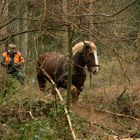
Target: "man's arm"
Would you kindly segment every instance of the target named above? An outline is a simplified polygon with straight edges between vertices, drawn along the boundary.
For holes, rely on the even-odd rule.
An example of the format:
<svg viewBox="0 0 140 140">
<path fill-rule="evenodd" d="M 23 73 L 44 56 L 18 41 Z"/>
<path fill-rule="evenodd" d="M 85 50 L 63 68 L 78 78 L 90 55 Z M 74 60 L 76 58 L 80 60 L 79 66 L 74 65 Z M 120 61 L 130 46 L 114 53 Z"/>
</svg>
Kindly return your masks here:
<svg viewBox="0 0 140 140">
<path fill-rule="evenodd" d="M 16 64 L 14 65 L 17 67 L 19 67 L 23 65 L 25 61 L 24 57 L 20 54 L 19 55 L 19 62 Z"/>
<path fill-rule="evenodd" d="M 24 64 L 25 62 L 25 60 L 23 56 L 20 56 L 20 62 Z"/>
<path fill-rule="evenodd" d="M 5 63 L 5 59 L 2 55 L 1 60 L 1 65 L 4 67 L 8 66 L 7 65 L 6 61 Z"/>
</svg>

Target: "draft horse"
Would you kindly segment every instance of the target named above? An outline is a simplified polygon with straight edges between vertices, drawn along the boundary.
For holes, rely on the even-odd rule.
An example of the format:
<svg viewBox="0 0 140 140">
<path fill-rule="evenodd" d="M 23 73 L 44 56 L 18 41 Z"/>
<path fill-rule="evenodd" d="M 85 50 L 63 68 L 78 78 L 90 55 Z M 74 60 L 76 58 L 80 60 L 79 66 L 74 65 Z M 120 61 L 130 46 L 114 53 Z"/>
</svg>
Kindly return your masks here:
<svg viewBox="0 0 140 140">
<path fill-rule="evenodd" d="M 84 41 L 76 44 L 72 49 L 72 61 L 71 61 L 73 66 L 72 67 L 72 92 L 71 90 L 72 97 L 72 101 L 77 101 L 81 91 L 83 90 L 84 83 L 86 79 L 86 68 L 85 70 L 86 66 L 89 73 L 95 74 L 98 72 L 99 66 L 97 54 L 97 48 L 93 41 Z M 46 80 L 49 80 L 46 76 L 43 71 L 44 70 L 49 74 L 56 84 L 58 88 L 67 88 L 67 79 L 68 75 L 67 68 L 67 56 L 58 54 L 53 52 L 47 52 L 45 53 L 40 55 L 37 62 L 37 78 L 40 90 L 44 92 L 45 90 L 46 84 Z"/>
</svg>

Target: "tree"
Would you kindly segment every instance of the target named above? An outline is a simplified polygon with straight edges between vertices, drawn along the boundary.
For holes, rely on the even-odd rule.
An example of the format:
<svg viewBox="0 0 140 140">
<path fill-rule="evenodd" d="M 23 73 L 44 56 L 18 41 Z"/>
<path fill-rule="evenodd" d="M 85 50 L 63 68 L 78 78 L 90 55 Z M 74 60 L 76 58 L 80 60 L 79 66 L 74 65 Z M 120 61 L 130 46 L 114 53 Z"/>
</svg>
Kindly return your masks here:
<svg viewBox="0 0 140 140">
<path fill-rule="evenodd" d="M 3 0 L 3 1 L 0 2 L 0 38 L 4 38 L 2 37 L 6 36 L 7 32 L 7 26 L 4 26 L 4 24 L 8 17 L 8 2 L 7 2 Z M 4 47 L 7 47 L 3 44 L 2 43 L 2 48 L 4 51 Z"/>
</svg>

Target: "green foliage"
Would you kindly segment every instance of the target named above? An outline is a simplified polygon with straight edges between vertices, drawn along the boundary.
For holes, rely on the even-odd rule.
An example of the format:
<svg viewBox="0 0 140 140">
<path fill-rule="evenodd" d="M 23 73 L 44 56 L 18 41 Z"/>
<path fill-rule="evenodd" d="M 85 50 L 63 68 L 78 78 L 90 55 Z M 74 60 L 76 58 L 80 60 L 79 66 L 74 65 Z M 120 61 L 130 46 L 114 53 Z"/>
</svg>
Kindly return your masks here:
<svg viewBox="0 0 140 140">
<path fill-rule="evenodd" d="M 40 139 L 44 140 L 48 139 L 49 140 L 53 140 L 56 136 L 56 132 L 50 127 L 49 120 L 47 119 L 37 119 L 37 120 L 30 122 L 26 122 L 28 123 L 22 124 L 19 128 L 19 140 L 24 140 L 31 139 L 40 140 Z"/>
<path fill-rule="evenodd" d="M 0 103 L 2 103 L 6 101 L 6 98 L 3 98 L 3 96 L 11 96 L 17 93 L 21 90 L 20 87 L 21 89 L 21 85 L 16 79 L 9 75 L 6 76 L 8 77 L 4 77 L 6 78 L 1 81 L 1 85 L 3 85 L 1 91 L 0 89 L 1 93 Z"/>
<path fill-rule="evenodd" d="M 20 89 L 20 83 L 14 78 L 9 75 L 7 75 L 6 83 L 5 86 L 6 94 L 10 95 L 13 94 L 17 93 Z"/>
</svg>

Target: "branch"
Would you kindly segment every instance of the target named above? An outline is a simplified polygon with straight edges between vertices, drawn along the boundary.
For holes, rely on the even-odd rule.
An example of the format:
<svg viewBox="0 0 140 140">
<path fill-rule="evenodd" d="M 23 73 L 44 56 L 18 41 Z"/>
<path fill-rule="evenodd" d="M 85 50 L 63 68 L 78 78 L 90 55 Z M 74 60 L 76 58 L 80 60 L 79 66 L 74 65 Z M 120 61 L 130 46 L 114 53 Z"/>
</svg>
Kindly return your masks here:
<svg viewBox="0 0 140 140">
<path fill-rule="evenodd" d="M 97 14 L 100 16 L 110 17 L 113 17 L 119 14 L 131 6 L 135 4 L 138 0 L 136 0 L 127 5 L 123 8 L 117 12 L 111 15 L 109 15 L 102 13 Z"/>
<path fill-rule="evenodd" d="M 119 117 L 123 117 L 126 118 L 124 117 L 129 118 L 138 122 L 140 122 L 140 118 L 137 118 L 129 115 L 125 115 L 120 113 L 114 112 L 112 112 L 108 110 L 103 109 L 105 110 L 101 109 L 100 109 L 94 106 L 90 107 L 88 107 L 92 110 L 93 110 L 106 113 L 114 115 Z M 89 105 L 84 103 L 84 104 L 87 108 Z M 123 92 L 125 92 L 124 90 Z"/>
<path fill-rule="evenodd" d="M 60 100 L 64 107 L 64 109 L 68 122 L 72 135 L 74 140 L 76 140 L 76 136 L 72 127 L 72 126 L 69 114 L 67 109 L 64 104 L 64 101 L 57 87 L 56 87 L 54 82 L 50 76 L 44 69 L 39 67 L 44 74 L 49 80 L 53 86 Z"/>
<path fill-rule="evenodd" d="M 69 24 L 65 23 L 59 24 L 59 22 L 56 26 L 52 27 L 45 28 L 41 29 L 42 28 L 33 29 L 24 31 L 13 33 L 13 32 L 8 35 L 4 36 L 6 37 L 0 38 L 0 44 L 3 44 L 4 41 L 12 37 L 23 34 L 31 32 L 36 32 L 41 30 L 45 30 L 44 29 L 48 31 L 51 30 L 55 30 L 61 27 L 65 26 L 69 26 Z"/>
<path fill-rule="evenodd" d="M 30 29 L 32 30 L 28 30 L 15 33 L 11 33 L 11 34 L 4 37 L 0 39 L 0 44 L 3 44 L 3 40 L 4 41 L 12 37 L 23 34 L 31 32 L 35 32 L 41 30 L 39 29 Z"/>
<path fill-rule="evenodd" d="M 92 23 L 96 25 L 100 24 L 98 25 L 103 24 L 113 23 L 112 22 L 114 23 L 115 22 L 121 21 L 130 20 L 134 21 L 135 19 L 136 22 L 140 22 L 140 20 L 135 18 L 121 18 L 119 19 L 111 20 L 99 22 L 94 22 Z M 107 25 L 105 25 L 105 26 L 106 26 Z"/>
<path fill-rule="evenodd" d="M 16 16 L 12 19 L 6 22 L 4 25 L 0 26 L 0 29 L 4 28 L 6 26 L 15 20 L 19 18 L 18 17 L 25 13 L 27 10 L 24 11 L 18 15 Z"/>
<path fill-rule="evenodd" d="M 127 79 L 129 82 L 130 84 L 130 80 L 125 71 L 120 60 L 120 58 L 118 54 L 114 48 L 113 51 L 117 58 L 119 63 L 124 75 Z"/>
<path fill-rule="evenodd" d="M 116 13 L 111 15 L 109 15 L 109 17 L 113 17 L 119 14 L 134 4 L 139 0 L 136 0 L 127 5 Z"/>
<path fill-rule="evenodd" d="M 72 15 L 68 15 L 60 14 L 62 15 L 53 14 L 53 16 L 65 16 L 76 17 L 89 16 L 100 16 L 109 17 L 113 17 L 119 14 L 131 6 L 135 4 L 138 0 L 136 0 L 127 5 L 123 8 L 117 12 L 111 15 L 106 14 L 104 13 L 90 14 L 89 13 L 83 14 Z"/>
<path fill-rule="evenodd" d="M 92 109 L 95 109 L 97 111 L 106 113 L 114 115 L 120 117 L 129 118 L 138 122 L 140 122 L 140 119 L 138 118 L 133 117 L 133 116 L 121 114 L 119 113 L 115 113 L 108 110 L 102 110 L 95 107 L 92 107 Z"/>
</svg>

